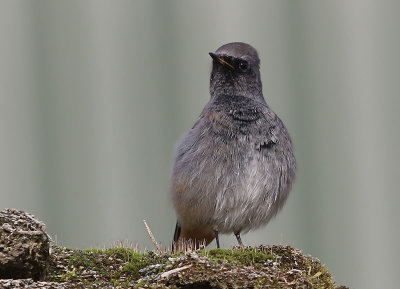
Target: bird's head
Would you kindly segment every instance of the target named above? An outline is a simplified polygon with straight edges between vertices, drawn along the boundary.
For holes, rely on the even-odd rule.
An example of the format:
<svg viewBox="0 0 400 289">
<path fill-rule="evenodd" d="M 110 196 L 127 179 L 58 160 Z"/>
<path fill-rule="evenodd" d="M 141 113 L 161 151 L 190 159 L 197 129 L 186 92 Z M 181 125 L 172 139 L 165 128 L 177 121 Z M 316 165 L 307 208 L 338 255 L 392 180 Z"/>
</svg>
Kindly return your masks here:
<svg viewBox="0 0 400 289">
<path fill-rule="evenodd" d="M 260 61 L 256 50 L 251 46 L 245 43 L 239 42 L 232 42 L 224 45 L 217 49 L 215 53 L 211 52 L 209 53 L 213 60 L 210 82 L 210 89 L 211 97 L 221 95 L 244 96 L 255 99 L 263 99 L 262 92 L 262 87 L 259 68 Z"/>
</svg>

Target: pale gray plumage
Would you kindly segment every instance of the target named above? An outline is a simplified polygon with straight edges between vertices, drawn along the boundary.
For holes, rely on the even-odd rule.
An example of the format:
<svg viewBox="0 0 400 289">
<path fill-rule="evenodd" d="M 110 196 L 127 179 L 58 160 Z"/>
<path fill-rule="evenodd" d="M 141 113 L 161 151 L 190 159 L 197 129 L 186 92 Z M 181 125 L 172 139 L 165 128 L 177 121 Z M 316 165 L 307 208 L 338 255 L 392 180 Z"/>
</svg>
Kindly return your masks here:
<svg viewBox="0 0 400 289">
<path fill-rule="evenodd" d="M 215 53 L 210 53 L 213 63 L 210 81 L 210 90 L 211 98 L 193 127 L 184 137 L 177 150 L 171 178 L 172 182 L 171 193 L 178 220 L 174 238 L 175 242 L 181 239 L 192 239 L 198 242 L 204 240 L 207 245 L 216 235 L 218 243 L 218 233 L 234 233 L 240 242 L 240 234 L 264 225 L 276 214 L 286 201 L 295 175 L 296 164 L 290 137 L 283 123 L 269 107 L 263 98 L 259 67 L 259 58 L 256 50 L 248 44 L 237 42 L 221 46 Z"/>
</svg>

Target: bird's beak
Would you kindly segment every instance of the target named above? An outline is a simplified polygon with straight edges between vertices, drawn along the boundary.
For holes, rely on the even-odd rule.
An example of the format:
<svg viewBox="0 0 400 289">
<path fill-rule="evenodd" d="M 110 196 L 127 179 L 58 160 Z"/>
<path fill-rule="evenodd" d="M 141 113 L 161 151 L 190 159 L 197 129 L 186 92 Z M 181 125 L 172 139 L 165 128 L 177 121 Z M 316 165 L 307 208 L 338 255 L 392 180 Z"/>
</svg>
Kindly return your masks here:
<svg viewBox="0 0 400 289">
<path fill-rule="evenodd" d="M 220 56 L 214 53 L 210 52 L 209 51 L 209 55 L 213 58 L 212 59 L 217 61 L 221 64 L 229 67 L 232 69 L 234 69 L 234 66 L 225 60 Z"/>
</svg>

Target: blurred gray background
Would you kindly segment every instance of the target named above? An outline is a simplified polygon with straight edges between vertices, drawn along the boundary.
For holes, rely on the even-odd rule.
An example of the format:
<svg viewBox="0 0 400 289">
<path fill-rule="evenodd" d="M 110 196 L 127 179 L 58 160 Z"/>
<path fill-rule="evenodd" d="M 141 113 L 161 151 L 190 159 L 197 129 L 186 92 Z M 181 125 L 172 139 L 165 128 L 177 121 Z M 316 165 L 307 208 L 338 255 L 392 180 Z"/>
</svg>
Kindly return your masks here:
<svg viewBox="0 0 400 289">
<path fill-rule="evenodd" d="M 400 84 L 400 2 L 394 1 L 80 1 L 0 1 L 0 208 L 13 207 L 31 212 L 48 225 L 48 231 L 62 245 L 79 248 L 106 247 L 119 240 L 136 243 L 143 249 L 153 247 L 141 221 L 146 219 L 158 241 L 169 246 L 175 225 L 175 215 L 168 197 L 170 170 L 177 142 L 192 125 L 209 98 L 208 83 L 211 61 L 208 53 L 226 42 L 239 41 L 248 42 L 259 50 L 265 99 L 284 121 L 292 136 L 298 161 L 297 179 L 286 206 L 267 227 L 243 236 L 247 245 L 272 244 L 289 244 L 319 258 L 333 273 L 337 282 L 356 288 L 398 288 L 400 220 L 399 206 Z M 236 243 L 234 236 L 223 236 L 222 245 L 228 248 Z"/>
</svg>

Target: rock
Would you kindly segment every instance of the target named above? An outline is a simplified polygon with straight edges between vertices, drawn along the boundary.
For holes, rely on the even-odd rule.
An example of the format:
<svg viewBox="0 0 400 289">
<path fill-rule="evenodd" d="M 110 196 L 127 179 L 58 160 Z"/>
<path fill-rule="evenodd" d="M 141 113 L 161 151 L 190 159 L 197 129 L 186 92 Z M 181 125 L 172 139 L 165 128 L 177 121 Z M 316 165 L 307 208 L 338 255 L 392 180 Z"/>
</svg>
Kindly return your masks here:
<svg viewBox="0 0 400 289">
<path fill-rule="evenodd" d="M 0 279 L 14 279 L 31 278 L 34 280 L 40 280 L 44 278 L 46 273 L 46 269 L 50 261 L 49 253 L 50 247 L 50 238 L 45 232 L 46 226 L 32 215 L 15 209 L 6 209 L 0 212 Z"/>
<path fill-rule="evenodd" d="M 34 281 L 33 279 L 29 278 L 27 279 L 0 279 L 0 289 L 19 289 L 25 288 L 36 289 L 43 288 L 50 289 L 48 288 L 55 289 L 67 289 L 72 288 L 69 284 L 52 282 L 48 282 Z"/>
</svg>

